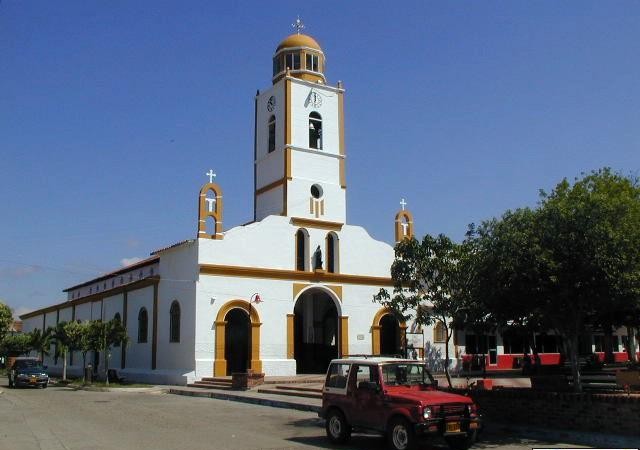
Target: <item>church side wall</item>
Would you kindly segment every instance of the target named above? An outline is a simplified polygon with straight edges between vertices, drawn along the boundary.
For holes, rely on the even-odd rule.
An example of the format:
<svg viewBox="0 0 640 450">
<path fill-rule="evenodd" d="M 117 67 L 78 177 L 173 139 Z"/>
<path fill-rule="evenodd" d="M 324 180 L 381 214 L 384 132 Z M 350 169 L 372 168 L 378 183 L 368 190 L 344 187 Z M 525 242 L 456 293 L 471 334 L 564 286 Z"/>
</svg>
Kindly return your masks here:
<svg viewBox="0 0 640 450">
<path fill-rule="evenodd" d="M 198 273 L 196 245 L 187 245 L 178 249 L 163 252 L 160 261 L 160 269 L 162 277 L 158 287 L 158 308 L 157 363 L 153 378 L 160 382 L 174 384 L 183 384 L 194 381 L 195 357 L 195 328 L 196 300 L 195 289 Z M 173 301 L 178 301 L 180 308 L 180 342 L 170 342 L 170 309 Z"/>
</svg>

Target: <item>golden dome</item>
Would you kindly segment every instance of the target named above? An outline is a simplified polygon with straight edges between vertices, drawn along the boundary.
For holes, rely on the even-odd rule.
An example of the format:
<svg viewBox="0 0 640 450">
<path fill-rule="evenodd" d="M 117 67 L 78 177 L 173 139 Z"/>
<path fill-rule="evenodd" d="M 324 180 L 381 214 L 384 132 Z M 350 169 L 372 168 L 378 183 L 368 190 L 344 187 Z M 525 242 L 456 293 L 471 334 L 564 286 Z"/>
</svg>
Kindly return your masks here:
<svg viewBox="0 0 640 450">
<path fill-rule="evenodd" d="M 284 48 L 307 47 L 323 52 L 321 48 L 317 41 L 313 38 L 307 35 L 303 34 L 296 34 L 291 35 L 287 37 L 280 43 L 276 49 L 276 53 Z"/>
</svg>

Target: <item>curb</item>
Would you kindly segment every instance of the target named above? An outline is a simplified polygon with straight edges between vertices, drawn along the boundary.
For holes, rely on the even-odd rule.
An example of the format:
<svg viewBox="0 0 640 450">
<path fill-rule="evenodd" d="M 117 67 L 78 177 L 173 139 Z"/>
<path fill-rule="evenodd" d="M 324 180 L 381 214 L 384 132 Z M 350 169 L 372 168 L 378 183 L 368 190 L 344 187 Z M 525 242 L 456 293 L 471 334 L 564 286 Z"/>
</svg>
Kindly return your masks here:
<svg viewBox="0 0 640 450">
<path fill-rule="evenodd" d="M 227 400 L 274 407 L 281 408 L 292 409 L 301 411 L 320 412 L 320 406 L 299 403 L 283 400 L 268 399 L 257 397 L 251 397 L 233 394 L 218 392 L 200 392 L 175 389 L 169 389 L 168 393 L 171 394 L 195 397 L 203 397 L 223 400 Z"/>
</svg>

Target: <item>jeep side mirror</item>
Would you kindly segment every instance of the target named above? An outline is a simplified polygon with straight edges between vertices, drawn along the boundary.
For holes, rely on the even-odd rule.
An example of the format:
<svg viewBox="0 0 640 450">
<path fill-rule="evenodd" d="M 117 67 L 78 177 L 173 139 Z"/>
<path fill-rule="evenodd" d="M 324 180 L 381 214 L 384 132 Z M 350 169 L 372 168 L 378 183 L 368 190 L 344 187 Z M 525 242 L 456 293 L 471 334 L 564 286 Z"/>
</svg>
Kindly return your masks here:
<svg viewBox="0 0 640 450">
<path fill-rule="evenodd" d="M 49 369 L 48 368 L 48 365 L 44 365 L 43 368 L 45 370 Z"/>
</svg>

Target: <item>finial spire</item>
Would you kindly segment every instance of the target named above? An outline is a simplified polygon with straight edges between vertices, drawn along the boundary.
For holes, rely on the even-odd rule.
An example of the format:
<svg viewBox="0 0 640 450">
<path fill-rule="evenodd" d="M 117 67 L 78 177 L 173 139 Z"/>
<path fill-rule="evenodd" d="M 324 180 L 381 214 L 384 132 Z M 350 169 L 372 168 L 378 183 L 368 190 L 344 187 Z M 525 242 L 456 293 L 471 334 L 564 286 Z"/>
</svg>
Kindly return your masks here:
<svg viewBox="0 0 640 450">
<path fill-rule="evenodd" d="M 292 25 L 291 24 L 292 28 L 296 29 L 297 34 L 300 34 L 303 29 L 304 31 L 305 26 L 298 15 L 296 20 Z"/>
</svg>

